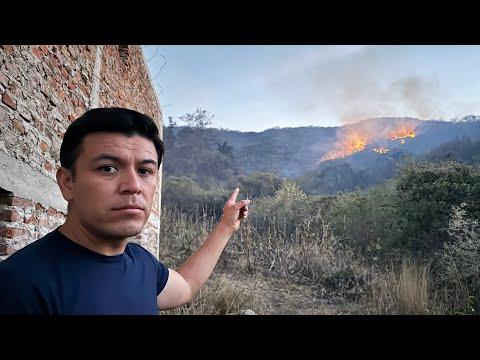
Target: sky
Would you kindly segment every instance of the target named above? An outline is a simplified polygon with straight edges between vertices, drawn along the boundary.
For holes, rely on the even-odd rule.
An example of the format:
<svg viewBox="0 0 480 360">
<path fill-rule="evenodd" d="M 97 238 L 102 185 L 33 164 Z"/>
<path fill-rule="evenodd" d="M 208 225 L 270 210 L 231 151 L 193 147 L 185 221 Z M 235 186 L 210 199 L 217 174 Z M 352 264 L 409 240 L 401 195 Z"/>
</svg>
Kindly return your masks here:
<svg viewBox="0 0 480 360">
<path fill-rule="evenodd" d="M 329 126 L 339 126 L 373 117 L 413 117 L 421 119 L 439 119 L 448 120 L 472 114 L 480 115 L 480 46 L 476 45 L 338 45 L 146 45 L 143 49 L 162 109 L 165 125 L 170 116 L 180 125 L 185 125 L 178 118 L 199 108 L 213 115 L 212 127 L 234 130 L 259 132 L 274 127 Z"/>
</svg>

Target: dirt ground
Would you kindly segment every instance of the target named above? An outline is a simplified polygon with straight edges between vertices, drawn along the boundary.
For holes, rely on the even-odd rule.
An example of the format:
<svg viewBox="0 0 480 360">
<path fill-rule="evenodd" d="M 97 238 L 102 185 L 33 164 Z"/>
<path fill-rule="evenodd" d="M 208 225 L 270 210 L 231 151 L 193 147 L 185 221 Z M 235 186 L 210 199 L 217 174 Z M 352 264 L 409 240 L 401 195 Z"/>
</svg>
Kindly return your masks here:
<svg viewBox="0 0 480 360">
<path fill-rule="evenodd" d="M 269 276 L 258 271 L 251 274 L 240 271 L 221 269 L 223 270 L 215 270 L 212 278 L 223 276 L 230 280 L 243 289 L 247 293 L 251 294 L 254 299 L 254 310 L 257 314 L 264 315 L 329 315 L 352 314 L 359 310 L 359 305 L 347 302 L 343 299 L 334 296 L 324 289 L 274 276 Z"/>
</svg>

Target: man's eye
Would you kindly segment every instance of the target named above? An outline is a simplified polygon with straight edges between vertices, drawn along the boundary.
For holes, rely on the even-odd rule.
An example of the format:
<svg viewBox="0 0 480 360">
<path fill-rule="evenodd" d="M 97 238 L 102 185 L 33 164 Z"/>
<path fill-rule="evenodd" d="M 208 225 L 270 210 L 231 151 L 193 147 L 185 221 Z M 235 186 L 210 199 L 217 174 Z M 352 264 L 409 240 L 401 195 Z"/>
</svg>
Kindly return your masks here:
<svg viewBox="0 0 480 360">
<path fill-rule="evenodd" d="M 98 169 L 100 170 L 104 173 L 113 173 L 117 171 L 117 169 L 113 166 L 103 166 Z"/>
<path fill-rule="evenodd" d="M 153 171 L 151 169 L 147 168 L 141 168 L 137 171 L 141 174 L 144 175 L 153 174 Z"/>
</svg>

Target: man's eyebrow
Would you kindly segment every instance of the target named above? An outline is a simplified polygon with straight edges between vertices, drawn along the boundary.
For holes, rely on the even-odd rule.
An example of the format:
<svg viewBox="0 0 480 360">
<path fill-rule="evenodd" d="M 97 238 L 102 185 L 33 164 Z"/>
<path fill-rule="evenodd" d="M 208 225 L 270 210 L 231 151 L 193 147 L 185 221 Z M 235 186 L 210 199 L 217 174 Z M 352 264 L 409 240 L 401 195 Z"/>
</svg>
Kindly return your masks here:
<svg viewBox="0 0 480 360">
<path fill-rule="evenodd" d="M 151 159 L 144 159 L 146 160 L 142 160 L 141 163 L 144 164 L 154 164 L 152 165 L 157 166 L 157 162 L 155 160 Z"/>
<path fill-rule="evenodd" d="M 120 158 L 113 155 L 107 154 L 101 154 L 92 159 L 92 162 L 96 162 L 102 160 L 111 160 L 116 162 L 120 162 L 121 160 Z"/>
<path fill-rule="evenodd" d="M 116 156 L 108 154 L 101 154 L 92 159 L 92 162 L 95 162 L 103 160 L 109 160 L 119 163 L 123 162 L 122 161 L 122 159 Z M 139 162 L 142 164 L 152 164 L 155 166 L 157 166 L 157 162 L 155 160 L 151 159 L 145 159 Z"/>
</svg>

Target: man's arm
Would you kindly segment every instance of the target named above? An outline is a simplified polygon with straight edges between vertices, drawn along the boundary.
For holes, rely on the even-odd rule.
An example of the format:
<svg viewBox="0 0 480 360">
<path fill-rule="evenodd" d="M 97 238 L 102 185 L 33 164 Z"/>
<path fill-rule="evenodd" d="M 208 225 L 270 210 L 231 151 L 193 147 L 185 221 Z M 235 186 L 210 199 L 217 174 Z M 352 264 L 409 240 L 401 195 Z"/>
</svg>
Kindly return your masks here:
<svg viewBox="0 0 480 360">
<path fill-rule="evenodd" d="M 229 239 L 236 230 L 238 230 L 241 220 L 247 218 L 249 200 L 242 200 L 236 203 L 236 198 L 239 192 L 239 188 L 236 188 L 224 206 L 222 219 L 215 227 L 209 235 L 201 247 L 184 262 L 177 270 L 169 269 L 169 277 L 166 285 L 162 292 L 157 296 L 157 303 L 160 310 L 170 309 L 179 307 L 191 301 L 194 296 L 207 280 L 210 276 L 219 258 Z"/>
</svg>

